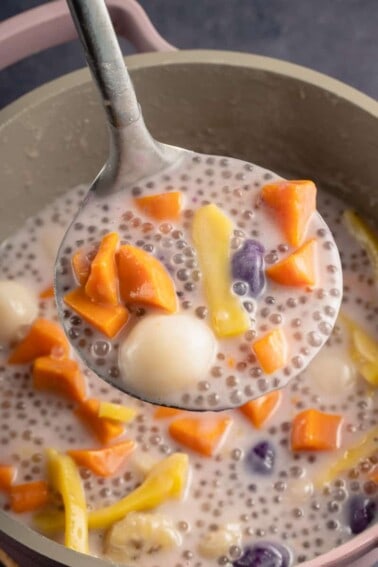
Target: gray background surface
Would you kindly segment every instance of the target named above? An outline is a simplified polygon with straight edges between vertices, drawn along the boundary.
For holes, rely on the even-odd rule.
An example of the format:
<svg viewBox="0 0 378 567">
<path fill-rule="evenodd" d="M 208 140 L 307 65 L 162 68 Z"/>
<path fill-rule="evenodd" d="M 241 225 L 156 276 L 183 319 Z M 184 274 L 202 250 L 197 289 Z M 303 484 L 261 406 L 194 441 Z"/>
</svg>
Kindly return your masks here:
<svg viewBox="0 0 378 567">
<path fill-rule="evenodd" d="M 170 42 L 180 48 L 208 48 L 250 52 L 283 59 L 309 67 L 337 78 L 376 98 L 378 97 L 378 0 L 139 0 L 161 34 Z M 31 57 L 0 73 L 0 108 L 22 94 L 43 83 L 74 69 L 84 66 L 84 60 L 77 41 Z M 49 0 L 0 0 L 0 21 L 43 3 Z M 124 53 L 132 53 L 133 49 L 125 42 L 121 42 Z"/>
</svg>

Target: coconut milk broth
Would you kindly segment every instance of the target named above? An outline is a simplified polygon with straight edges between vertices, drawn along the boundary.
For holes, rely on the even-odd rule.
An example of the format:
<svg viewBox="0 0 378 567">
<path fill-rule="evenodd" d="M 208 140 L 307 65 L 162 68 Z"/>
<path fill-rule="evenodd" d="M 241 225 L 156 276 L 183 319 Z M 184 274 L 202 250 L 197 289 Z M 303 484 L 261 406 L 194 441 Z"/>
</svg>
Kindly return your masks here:
<svg viewBox="0 0 378 567">
<path fill-rule="evenodd" d="M 226 558 L 206 559 L 198 553 L 198 543 L 204 533 L 232 522 L 240 525 L 243 545 L 260 540 L 283 543 L 292 552 L 294 564 L 321 554 L 351 538 L 350 530 L 345 520 L 348 495 L 358 493 L 373 494 L 377 488 L 368 478 L 369 462 L 363 472 L 346 473 L 323 489 L 315 489 L 313 484 L 319 474 L 336 461 L 343 451 L 293 453 L 290 449 L 290 421 L 302 409 L 313 407 L 329 413 L 338 413 L 344 416 L 342 431 L 343 448 L 355 444 L 367 430 L 378 423 L 377 395 L 352 369 L 348 386 L 327 393 L 318 373 L 316 357 L 311 365 L 284 388 L 282 406 L 259 431 L 237 409 L 227 412 L 233 421 L 231 430 L 215 456 L 211 458 L 202 457 L 173 441 L 167 431 L 168 420 L 157 420 L 152 417 L 154 407 L 131 398 L 106 385 L 86 369 L 89 396 L 138 408 L 140 413 L 126 428 L 125 437 L 136 439 L 138 449 L 114 477 L 105 479 L 97 477 L 85 469 L 80 469 L 89 509 L 101 507 L 119 499 L 139 484 L 143 478 L 138 461 L 141 456 L 155 461 L 177 450 L 189 453 L 191 473 L 185 500 L 166 502 L 158 510 L 172 519 L 183 537 L 182 547 L 172 551 L 144 556 L 135 563 L 144 567 L 156 567 L 164 563 L 175 566 L 227 564 Z M 62 451 L 72 448 L 94 447 L 97 443 L 72 413 L 73 404 L 58 396 L 33 390 L 29 366 L 10 366 L 6 364 L 8 351 L 5 347 L 0 353 L 1 374 L 0 383 L 0 461 L 15 465 L 18 470 L 17 483 L 46 478 L 45 448 L 49 447 Z M 0 279 L 17 279 L 39 292 L 52 283 L 52 241 L 59 240 L 64 229 L 70 221 L 85 190 L 81 187 L 71 191 L 26 222 L 24 227 L 3 245 L 0 262 Z M 343 311 L 373 335 L 378 332 L 372 273 L 367 256 L 345 230 L 340 220 L 344 206 L 342 202 L 319 191 L 318 208 L 332 230 L 342 256 L 344 283 Z M 268 477 L 249 472 L 244 459 L 246 451 L 260 440 L 269 440 L 276 452 L 274 472 Z M 338 324 L 323 350 L 321 372 L 335 359 L 345 358 L 346 364 L 350 366 L 347 331 Z M 40 301 L 40 316 L 57 319 L 53 299 Z M 94 531 L 91 535 L 91 553 L 101 556 L 103 533 Z M 31 523 L 31 515 L 16 515 L 20 521 Z M 9 512 L 5 496 L 0 495 L 2 507 Z"/>
</svg>

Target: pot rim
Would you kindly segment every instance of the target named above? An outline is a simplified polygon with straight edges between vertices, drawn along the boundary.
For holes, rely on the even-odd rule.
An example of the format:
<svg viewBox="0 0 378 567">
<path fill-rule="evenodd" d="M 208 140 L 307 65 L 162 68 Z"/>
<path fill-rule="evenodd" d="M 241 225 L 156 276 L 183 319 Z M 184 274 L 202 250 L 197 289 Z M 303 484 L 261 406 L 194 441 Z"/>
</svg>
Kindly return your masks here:
<svg viewBox="0 0 378 567">
<path fill-rule="evenodd" d="M 342 82 L 327 75 L 300 65 L 273 58 L 234 51 L 202 50 L 178 50 L 169 52 L 156 52 L 132 55 L 125 57 L 126 63 L 131 72 L 135 69 L 144 68 L 151 68 L 162 65 L 175 65 L 179 64 L 198 65 L 221 65 L 260 70 L 265 72 L 288 77 L 310 84 L 329 94 L 348 101 L 368 113 L 374 118 L 378 118 L 378 101 L 354 88 Z M 34 89 L 0 110 L 0 131 L 15 116 L 26 112 L 34 106 L 46 100 L 73 88 L 86 85 L 92 87 L 92 82 L 88 69 L 84 68 L 71 72 Z"/>
<path fill-rule="evenodd" d="M 21 542 L 23 546 L 47 558 L 56 561 L 66 567 L 87 567 L 90 565 L 94 567 L 108 567 L 112 564 L 111 560 L 83 554 L 72 550 L 48 538 L 0 510 L 0 530 L 10 538 L 16 542 Z M 340 567 L 340 561 L 345 560 L 345 556 L 351 561 L 361 558 L 361 554 L 366 554 L 370 551 L 377 548 L 378 542 L 378 523 L 363 532 L 342 545 L 335 548 L 320 556 L 300 564 L 303 567 Z"/>
<path fill-rule="evenodd" d="M 299 65 L 268 57 L 238 52 L 210 50 L 182 50 L 169 52 L 137 54 L 125 57 L 126 63 L 131 72 L 135 69 L 179 64 L 198 65 L 221 65 L 260 70 L 268 73 L 285 76 L 314 86 L 327 95 L 346 100 L 368 113 L 373 119 L 378 117 L 378 102 L 354 88 L 324 74 Z M 48 558 L 52 558 L 65 566 L 88 567 L 89 563 L 95 567 L 109 567 L 110 561 L 75 552 L 33 530 L 0 510 L 0 529 L 5 535 L 33 551 Z M 0 111 L 0 133 L 16 117 L 26 113 L 32 108 L 47 100 L 78 87 L 92 88 L 92 82 L 89 71 L 85 68 L 70 73 L 34 89 Z M 378 523 L 340 546 L 316 558 L 302 563 L 300 567 L 336 567 L 345 556 L 352 560 L 375 548 L 378 543 Z"/>
</svg>

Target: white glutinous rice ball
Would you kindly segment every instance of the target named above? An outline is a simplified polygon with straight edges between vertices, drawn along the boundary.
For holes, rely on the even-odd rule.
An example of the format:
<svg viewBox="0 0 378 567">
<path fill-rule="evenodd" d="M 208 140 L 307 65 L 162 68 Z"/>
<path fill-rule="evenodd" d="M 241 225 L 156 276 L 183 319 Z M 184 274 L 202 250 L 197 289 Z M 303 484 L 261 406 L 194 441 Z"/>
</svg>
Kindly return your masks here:
<svg viewBox="0 0 378 567">
<path fill-rule="evenodd" d="M 316 356 L 311 362 L 306 371 L 309 380 L 322 394 L 333 396 L 337 396 L 349 389 L 355 384 L 356 374 L 353 364 L 345 350 L 341 348 L 327 347 L 325 346 Z"/>
<path fill-rule="evenodd" d="M 31 324 L 38 314 L 38 301 L 36 295 L 24 285 L 12 280 L 0 280 L 0 342 L 7 342 L 16 338 L 19 331 L 25 326 Z"/>
<path fill-rule="evenodd" d="M 204 322 L 190 315 L 174 314 L 172 315 L 151 315 L 138 322 L 120 346 L 119 359 L 119 366 L 124 383 L 134 395 L 155 399 L 170 393 L 193 387 L 207 376 L 215 357 L 217 343 L 212 331 Z"/>
</svg>

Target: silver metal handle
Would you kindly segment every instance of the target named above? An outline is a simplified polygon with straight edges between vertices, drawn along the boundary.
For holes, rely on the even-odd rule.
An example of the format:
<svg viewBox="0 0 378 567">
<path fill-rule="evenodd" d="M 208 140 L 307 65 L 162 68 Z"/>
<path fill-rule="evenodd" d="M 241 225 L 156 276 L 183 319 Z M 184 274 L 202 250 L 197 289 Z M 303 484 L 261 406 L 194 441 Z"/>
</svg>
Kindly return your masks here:
<svg viewBox="0 0 378 567">
<path fill-rule="evenodd" d="M 84 47 L 86 58 L 91 72 L 101 94 L 108 121 L 111 125 L 117 129 L 127 126 L 138 120 L 140 116 L 140 110 L 133 86 L 123 58 L 111 20 L 104 0 L 66 0 L 70 10 L 81 41 Z"/>
<path fill-rule="evenodd" d="M 92 191 L 105 195 L 118 190 L 121 185 L 126 186 L 141 178 L 154 174 L 178 159 L 177 150 L 154 140 L 146 128 L 130 76 L 127 70 L 109 14 L 104 0 L 67 0 L 68 5 L 84 49 L 89 67 L 100 92 L 108 121 L 110 137 L 110 147 L 109 156 L 104 169 L 92 185 Z"/>
</svg>

